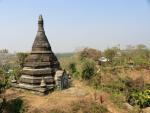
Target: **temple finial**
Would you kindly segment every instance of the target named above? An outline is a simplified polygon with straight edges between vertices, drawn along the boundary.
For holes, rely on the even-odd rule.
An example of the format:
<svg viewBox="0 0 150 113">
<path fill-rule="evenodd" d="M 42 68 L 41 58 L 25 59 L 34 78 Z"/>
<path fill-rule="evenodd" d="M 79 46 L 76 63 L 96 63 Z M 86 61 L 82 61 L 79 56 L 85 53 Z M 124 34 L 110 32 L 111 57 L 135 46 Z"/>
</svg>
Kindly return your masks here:
<svg viewBox="0 0 150 113">
<path fill-rule="evenodd" d="M 39 15 L 38 22 L 38 31 L 44 31 L 44 29 L 43 24 L 44 24 L 42 15 Z"/>
<path fill-rule="evenodd" d="M 43 18 L 41 13 L 39 16 L 39 20 L 37 21 L 43 21 Z"/>
</svg>

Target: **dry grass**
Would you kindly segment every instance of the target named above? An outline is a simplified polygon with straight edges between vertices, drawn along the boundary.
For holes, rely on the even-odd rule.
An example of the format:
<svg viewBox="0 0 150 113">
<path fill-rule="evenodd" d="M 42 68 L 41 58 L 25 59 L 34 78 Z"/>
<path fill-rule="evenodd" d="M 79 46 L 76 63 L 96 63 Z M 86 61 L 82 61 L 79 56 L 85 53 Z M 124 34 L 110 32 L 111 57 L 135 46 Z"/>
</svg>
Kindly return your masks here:
<svg viewBox="0 0 150 113">
<path fill-rule="evenodd" d="M 55 91 L 49 94 L 50 95 L 42 96 L 36 95 L 30 92 L 26 91 L 22 92 L 12 89 L 8 89 L 5 93 L 7 100 L 9 100 L 20 97 L 23 101 L 26 106 L 26 110 L 25 113 L 72 113 L 71 111 L 77 107 L 78 108 L 77 111 L 80 107 L 80 109 L 86 110 L 87 109 L 83 109 L 87 107 L 90 109 L 94 109 L 90 106 L 94 104 L 90 104 L 93 102 L 98 104 L 99 105 L 95 104 L 94 108 L 100 105 L 101 107 L 101 105 L 107 108 L 110 113 L 126 113 L 126 111 L 122 110 L 109 100 L 109 96 L 111 96 L 107 93 L 102 91 L 96 91 L 85 84 L 84 83 L 77 80 L 73 80 L 73 85 L 68 89 L 61 91 Z M 76 113 L 83 113 L 85 112 L 80 112 L 80 110 Z M 102 97 L 102 101 L 101 99 Z M 81 101 L 81 105 L 80 103 Z M 97 113 L 96 111 L 95 113 Z M 76 104 L 78 105 L 75 105 Z M 79 108 L 78 107 L 79 105 Z M 71 112 L 68 112 L 69 111 Z"/>
<path fill-rule="evenodd" d="M 73 80 L 73 82 L 72 86 L 68 89 L 61 91 L 55 91 L 49 94 L 50 95 L 42 96 L 36 95 L 30 92 L 26 91 L 21 92 L 17 90 L 11 89 L 6 90 L 5 94 L 7 101 L 17 98 L 21 98 L 26 106 L 26 113 L 67 113 L 67 111 L 71 111 L 72 109 L 73 104 L 79 104 L 80 107 L 79 101 L 80 103 L 83 99 L 83 103 L 81 102 L 81 106 L 89 106 L 91 102 L 102 103 L 102 105 L 106 107 L 111 113 L 126 113 L 128 112 L 124 110 L 119 108 L 114 104 L 116 103 L 112 103 L 110 99 L 109 100 L 110 94 L 107 93 L 102 91 L 96 91 L 90 87 L 88 86 L 83 82 L 77 80 Z M 121 73 L 124 74 L 130 77 L 135 80 L 136 79 L 141 76 L 142 73 L 144 80 L 148 83 L 150 80 L 150 75 L 149 70 L 135 71 L 130 71 L 128 70 L 124 72 L 126 73 Z M 110 75 L 110 78 L 104 79 L 106 79 L 105 82 L 110 80 L 111 79 L 112 79 Z M 89 102 L 89 104 L 84 104 L 86 102 L 84 101 Z M 101 96 L 103 101 L 101 102 Z"/>
</svg>

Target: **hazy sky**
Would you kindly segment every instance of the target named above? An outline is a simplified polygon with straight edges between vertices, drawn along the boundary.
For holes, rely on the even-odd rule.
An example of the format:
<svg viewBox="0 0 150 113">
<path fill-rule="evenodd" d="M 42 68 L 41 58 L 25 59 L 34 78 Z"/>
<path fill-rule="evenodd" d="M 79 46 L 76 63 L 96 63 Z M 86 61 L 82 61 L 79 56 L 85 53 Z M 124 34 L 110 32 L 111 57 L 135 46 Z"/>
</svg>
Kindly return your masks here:
<svg viewBox="0 0 150 113">
<path fill-rule="evenodd" d="M 18 51 L 30 51 L 32 46 L 33 41 L 36 35 L 37 29 L 37 21 L 39 14 L 42 14 L 44 19 L 45 31 L 54 52 L 70 52 L 77 48 L 84 47 L 89 47 L 96 48 L 102 50 L 105 48 L 114 46 L 120 44 L 122 48 L 129 44 L 133 44 L 133 45 L 142 43 L 150 47 L 150 2 L 147 0 L 0 0 L 0 48 L 8 48 L 11 52 Z"/>
</svg>

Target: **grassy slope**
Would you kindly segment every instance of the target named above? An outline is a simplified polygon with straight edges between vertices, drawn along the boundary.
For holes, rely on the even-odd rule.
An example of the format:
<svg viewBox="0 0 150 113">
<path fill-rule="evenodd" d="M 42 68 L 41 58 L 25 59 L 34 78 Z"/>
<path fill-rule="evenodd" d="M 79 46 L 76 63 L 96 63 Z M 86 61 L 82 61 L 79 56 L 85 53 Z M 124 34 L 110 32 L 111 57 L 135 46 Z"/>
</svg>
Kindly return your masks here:
<svg viewBox="0 0 150 113">
<path fill-rule="evenodd" d="M 80 109 L 77 107 L 81 107 L 84 105 L 80 106 L 81 101 L 85 101 L 86 103 L 91 102 L 95 102 L 100 103 L 99 97 L 102 95 L 104 99 L 104 101 L 103 106 L 107 107 L 109 111 L 110 111 L 113 113 L 123 113 L 123 111 L 116 107 L 108 98 L 109 98 L 109 94 L 105 92 L 100 91 L 96 91 L 96 96 L 95 94 L 95 90 L 85 85 L 84 83 L 74 79 L 73 84 L 71 88 L 61 91 L 56 91 L 46 96 L 41 96 L 33 94 L 30 92 L 24 91 L 26 92 L 20 92 L 12 89 L 8 89 L 5 93 L 5 95 L 7 98 L 7 100 L 20 97 L 23 101 L 24 102 L 26 107 L 29 110 L 26 110 L 26 113 L 36 113 L 38 110 L 38 113 L 50 113 L 50 111 L 56 109 L 54 110 L 66 111 L 70 111 L 73 104 L 71 103 L 80 102 L 74 109 Z"/>
</svg>

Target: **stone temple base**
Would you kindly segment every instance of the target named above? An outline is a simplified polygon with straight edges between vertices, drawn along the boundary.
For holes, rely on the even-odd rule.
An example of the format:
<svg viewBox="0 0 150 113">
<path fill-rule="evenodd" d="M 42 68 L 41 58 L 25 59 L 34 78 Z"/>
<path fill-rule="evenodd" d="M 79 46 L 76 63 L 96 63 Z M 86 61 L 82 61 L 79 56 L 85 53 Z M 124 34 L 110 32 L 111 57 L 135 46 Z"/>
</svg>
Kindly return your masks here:
<svg viewBox="0 0 150 113">
<path fill-rule="evenodd" d="M 24 84 L 18 84 L 14 83 L 13 82 L 12 87 L 22 90 L 26 90 L 34 92 L 36 94 L 45 95 L 54 90 L 54 85 L 48 85 L 48 86 L 44 88 L 38 87 L 40 86 L 37 86 L 33 85 L 35 86 Z"/>
</svg>

